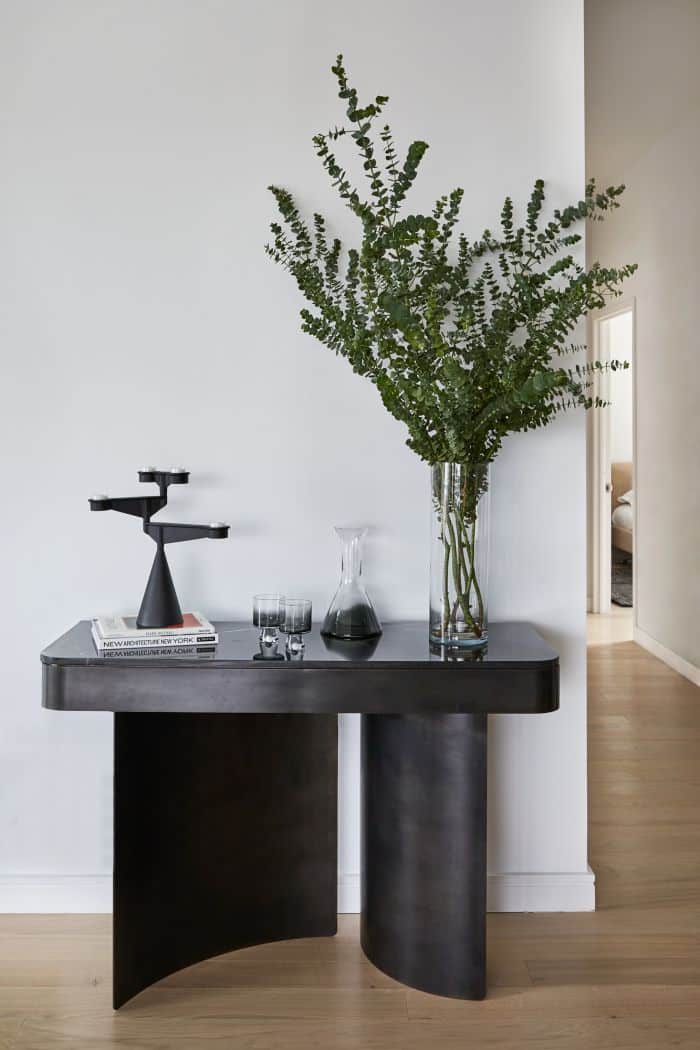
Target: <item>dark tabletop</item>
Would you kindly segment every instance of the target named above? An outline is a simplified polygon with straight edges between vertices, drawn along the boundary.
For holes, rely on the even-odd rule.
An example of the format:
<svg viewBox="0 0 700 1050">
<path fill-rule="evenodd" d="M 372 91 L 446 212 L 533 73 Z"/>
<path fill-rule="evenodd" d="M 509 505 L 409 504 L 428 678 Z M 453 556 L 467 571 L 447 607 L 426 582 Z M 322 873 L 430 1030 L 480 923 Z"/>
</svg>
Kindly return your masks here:
<svg viewBox="0 0 700 1050">
<path fill-rule="evenodd" d="M 558 708 L 558 655 L 529 623 L 491 623 L 487 650 L 457 658 L 431 651 L 426 622 L 387 623 L 379 640 L 343 642 L 321 638 L 317 625 L 306 637 L 303 660 L 260 660 L 257 629 L 247 623 L 224 621 L 215 623 L 221 640 L 212 652 L 177 655 L 100 655 L 91 638 L 89 621 L 81 621 L 43 651 L 43 706 L 59 710 L 150 711 L 194 713 L 355 712 L 371 713 L 448 712 L 546 712 Z M 284 639 L 281 635 L 279 651 L 284 653 Z"/>
<path fill-rule="evenodd" d="M 305 637 L 303 660 L 279 662 L 288 671 L 310 668 L 344 667 L 358 669 L 369 667 L 434 667 L 448 663 L 453 668 L 466 669 L 479 663 L 493 667 L 508 667 L 550 665 L 558 659 L 557 654 L 528 623 L 496 623 L 490 625 L 488 646 L 484 653 L 468 651 L 458 658 L 430 651 L 427 622 L 398 622 L 384 625 L 382 637 L 365 641 L 343 641 L 321 637 L 317 624 Z M 81 621 L 44 650 L 40 659 L 46 664 L 103 666 L 108 662 L 122 665 L 167 667 L 189 665 L 208 665 L 258 668 L 275 664 L 255 659 L 259 652 L 257 628 L 243 622 L 220 621 L 215 623 L 220 639 L 213 652 L 165 656 L 117 655 L 103 656 L 97 650 L 91 637 L 89 621 Z M 279 653 L 284 653 L 284 635 L 280 635 Z"/>
</svg>

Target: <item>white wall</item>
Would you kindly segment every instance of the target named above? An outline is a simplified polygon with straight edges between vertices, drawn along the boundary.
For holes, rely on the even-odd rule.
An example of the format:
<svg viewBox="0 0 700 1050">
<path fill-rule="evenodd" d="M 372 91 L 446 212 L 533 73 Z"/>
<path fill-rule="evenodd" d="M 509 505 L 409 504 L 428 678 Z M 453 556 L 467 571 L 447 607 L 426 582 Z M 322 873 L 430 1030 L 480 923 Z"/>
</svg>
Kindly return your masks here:
<svg viewBox="0 0 700 1050">
<path fill-rule="evenodd" d="M 698 247 L 700 240 L 700 210 L 696 204 L 700 172 L 700 78 L 696 67 L 700 42 L 700 4 L 695 0 L 613 0 L 586 0 L 586 34 L 587 168 L 605 185 L 622 182 L 628 186 L 621 210 L 605 222 L 593 224 L 588 241 L 589 256 L 608 266 L 635 260 L 640 266 L 624 293 L 635 302 L 636 435 L 635 639 L 700 683 L 700 489 L 697 472 L 700 455 L 700 369 L 698 365 Z"/>
<path fill-rule="evenodd" d="M 423 136 L 431 143 L 413 205 L 418 211 L 456 184 L 466 186 L 464 223 L 474 233 L 496 222 L 505 193 L 524 198 L 536 176 L 547 178 L 555 205 L 578 197 L 583 181 L 583 32 L 581 0 L 455 0 L 432 9 L 421 0 L 171 3 L 30 0 L 4 6 L 0 48 L 0 122 L 2 126 L 0 265 L 4 477 L 2 633 L 12 650 L 2 667 L 0 790 L 0 907 L 97 907 L 103 898 L 111 861 L 111 718 L 107 715 L 64 715 L 40 710 L 38 650 L 76 620 L 104 610 L 135 609 L 153 551 L 128 518 L 89 515 L 85 498 L 94 491 L 130 494 L 140 463 L 183 463 L 193 472 L 190 488 L 173 493 L 174 516 L 231 521 L 231 541 L 174 548 L 171 561 L 182 600 L 212 616 L 247 617 L 253 592 L 272 588 L 310 595 L 321 615 L 336 585 L 339 552 L 331 525 L 352 519 L 372 525 L 365 572 L 379 612 L 385 619 L 427 616 L 429 518 L 427 470 L 405 447 L 403 429 L 385 413 L 374 390 L 325 349 L 298 332 L 299 296 L 287 276 L 262 254 L 273 203 L 265 188 L 274 179 L 328 212 L 342 231 L 353 227 L 320 173 L 309 138 L 341 118 L 328 67 L 340 48 L 361 91 L 392 95 L 390 118 L 401 143 Z M 586 871 L 586 752 L 584 658 L 584 422 L 574 414 L 550 429 L 508 441 L 493 474 L 492 617 L 532 620 L 562 654 L 562 709 L 553 716 L 491 719 L 490 864 L 495 907 L 588 907 L 593 889 Z M 357 902 L 358 828 L 357 718 L 343 723 L 340 863 L 345 907 Z"/>
<path fill-rule="evenodd" d="M 610 462 L 631 462 L 633 458 L 633 377 L 632 369 L 633 359 L 633 311 L 626 311 L 601 322 L 608 330 L 607 334 L 610 357 L 628 364 L 628 368 L 612 371 L 609 378 L 610 392 L 610 405 L 608 409 L 610 424 Z"/>
</svg>

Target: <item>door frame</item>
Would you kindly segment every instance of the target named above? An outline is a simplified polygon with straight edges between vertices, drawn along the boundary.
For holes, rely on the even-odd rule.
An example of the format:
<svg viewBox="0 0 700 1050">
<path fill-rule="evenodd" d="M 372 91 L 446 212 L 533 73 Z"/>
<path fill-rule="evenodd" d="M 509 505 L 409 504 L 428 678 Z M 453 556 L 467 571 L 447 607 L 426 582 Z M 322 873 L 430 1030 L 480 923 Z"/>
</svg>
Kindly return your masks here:
<svg viewBox="0 0 700 1050">
<path fill-rule="evenodd" d="M 591 482 L 589 520 L 591 576 L 591 613 L 609 613 L 611 606 L 611 486 L 609 481 L 610 471 L 610 416 L 606 409 L 591 411 L 590 444 L 590 460 Z M 604 365 L 611 360 L 609 337 L 604 323 L 619 315 L 632 313 L 632 448 L 635 496 L 633 506 L 633 607 L 637 605 L 636 541 L 637 533 L 637 506 L 636 481 L 637 449 L 636 407 L 637 401 L 636 324 L 636 300 L 632 297 L 599 312 L 592 319 L 592 345 L 589 350 L 589 360 L 599 360 Z M 592 396 L 610 402 L 610 374 L 608 370 L 594 371 Z"/>
</svg>

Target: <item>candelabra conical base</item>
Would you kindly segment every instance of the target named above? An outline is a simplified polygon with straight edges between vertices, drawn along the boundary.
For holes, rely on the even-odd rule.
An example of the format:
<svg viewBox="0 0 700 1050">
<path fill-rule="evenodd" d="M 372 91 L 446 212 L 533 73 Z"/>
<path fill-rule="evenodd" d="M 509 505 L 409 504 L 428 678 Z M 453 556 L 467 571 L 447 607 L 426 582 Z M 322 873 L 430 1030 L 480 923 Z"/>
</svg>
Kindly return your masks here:
<svg viewBox="0 0 700 1050">
<path fill-rule="evenodd" d="M 137 619 L 137 627 L 142 628 L 162 628 L 181 625 L 184 621 L 163 545 L 159 545 L 157 549 Z"/>
</svg>

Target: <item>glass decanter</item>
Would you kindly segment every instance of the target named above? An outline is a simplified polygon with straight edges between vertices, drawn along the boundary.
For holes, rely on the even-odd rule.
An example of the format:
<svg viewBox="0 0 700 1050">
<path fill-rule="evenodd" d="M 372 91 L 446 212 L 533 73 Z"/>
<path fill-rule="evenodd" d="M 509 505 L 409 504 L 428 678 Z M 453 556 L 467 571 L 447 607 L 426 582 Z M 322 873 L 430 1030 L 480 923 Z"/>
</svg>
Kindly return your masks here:
<svg viewBox="0 0 700 1050">
<path fill-rule="evenodd" d="M 322 635 L 333 638 L 348 639 L 364 639 L 380 636 L 381 627 L 362 580 L 362 543 L 367 531 L 367 527 L 336 527 L 335 531 L 342 544 L 341 578 L 339 586 L 328 610 L 321 631 Z"/>
</svg>

